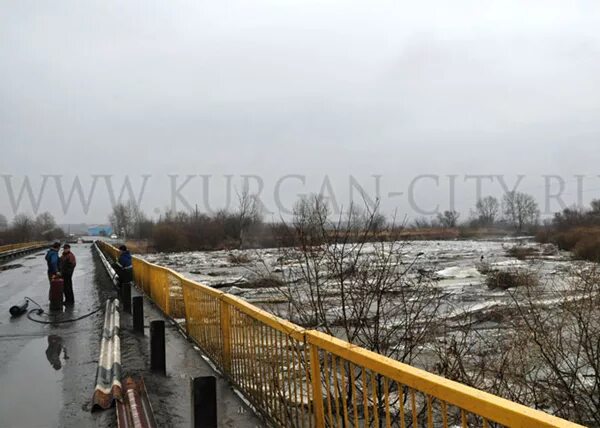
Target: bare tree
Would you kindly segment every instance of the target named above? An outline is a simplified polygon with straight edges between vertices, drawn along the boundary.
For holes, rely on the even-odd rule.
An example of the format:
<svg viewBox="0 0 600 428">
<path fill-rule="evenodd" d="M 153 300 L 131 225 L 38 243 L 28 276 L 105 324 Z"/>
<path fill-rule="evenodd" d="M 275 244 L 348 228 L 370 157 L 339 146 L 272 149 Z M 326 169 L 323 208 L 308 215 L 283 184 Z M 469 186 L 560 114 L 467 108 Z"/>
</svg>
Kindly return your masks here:
<svg viewBox="0 0 600 428">
<path fill-rule="evenodd" d="M 45 212 L 38 215 L 35 220 L 35 225 L 36 233 L 40 236 L 50 236 L 55 230 L 57 226 L 54 217 L 49 212 Z"/>
<path fill-rule="evenodd" d="M 480 224 L 485 226 L 489 226 L 494 224 L 498 215 L 500 211 L 500 204 L 497 198 L 492 196 L 488 196 L 478 200 L 475 207 L 478 220 Z"/>
<path fill-rule="evenodd" d="M 351 203 L 346 213 L 347 226 L 350 230 L 359 231 L 369 228 L 372 232 L 382 231 L 385 229 L 387 222 L 386 216 L 378 211 L 374 212 L 369 208 L 369 205 L 365 202 L 366 209 L 360 207 L 354 203 Z"/>
<path fill-rule="evenodd" d="M 53 215 L 49 212 L 45 212 L 38 215 L 35 220 L 35 235 L 36 239 L 52 240 L 57 239 L 64 237 L 65 233 L 61 228 L 57 226 L 56 221 Z"/>
<path fill-rule="evenodd" d="M 461 214 L 454 210 L 447 210 L 442 213 L 439 213 L 437 216 L 438 221 L 442 227 L 447 228 L 453 228 L 457 226 L 458 220 Z"/>
<path fill-rule="evenodd" d="M 522 232 L 525 226 L 535 226 L 538 222 L 540 213 L 538 205 L 533 196 L 520 192 L 512 191 L 505 194 L 503 200 L 503 205 L 504 213 L 507 219 L 518 232 Z"/>
<path fill-rule="evenodd" d="M 31 240 L 35 235 L 35 221 L 29 216 L 25 214 L 18 214 L 13 218 L 12 225 L 12 232 L 16 241 L 21 242 L 25 242 Z"/>
<path fill-rule="evenodd" d="M 257 196 L 249 194 L 249 190 L 246 186 L 241 192 L 237 194 L 238 200 L 238 205 L 236 213 L 237 223 L 238 221 L 237 229 L 239 240 L 240 249 L 244 247 L 246 235 L 250 228 L 262 222 L 262 206 Z"/>
<path fill-rule="evenodd" d="M 112 212 L 109 216 L 109 221 L 116 234 L 128 236 L 132 233 L 136 215 L 140 211 L 135 203 L 130 201 L 126 204 L 122 203 L 118 203 L 113 207 Z"/>
<path fill-rule="evenodd" d="M 421 253 L 406 257 L 404 244 L 389 237 L 395 229 L 391 223 L 383 234 L 372 226 L 377 221 L 378 206 L 362 215 L 360 210 L 351 209 L 332 220 L 324 198 L 314 195 L 301 199 L 296 205 L 291 227 L 296 240 L 296 247 L 280 249 L 284 284 L 279 288 L 287 303 L 281 314 L 303 326 L 317 329 L 373 351 L 407 363 L 416 363 L 422 355 L 424 345 L 430 340 L 442 302 L 442 292 L 417 273 L 417 263 Z M 369 399 L 371 423 L 376 412 L 383 414 L 383 378 L 378 375 L 349 372 L 349 365 L 339 368 L 347 378 L 354 379 L 355 396 L 349 384 L 344 391 L 338 384 L 336 396 L 344 396 L 349 412 L 354 412 L 354 400 L 358 401 L 366 386 L 361 383 L 366 379 L 368 385 L 375 384 L 375 396 Z M 398 395 L 390 405 L 398 406 Z"/>
<path fill-rule="evenodd" d="M 8 227 L 8 223 L 7 219 L 4 215 L 0 214 L 0 232 L 6 231 Z"/>
<path fill-rule="evenodd" d="M 426 217 L 418 217 L 413 220 L 413 227 L 417 229 L 425 229 L 433 227 L 433 222 L 429 219 Z"/>
</svg>

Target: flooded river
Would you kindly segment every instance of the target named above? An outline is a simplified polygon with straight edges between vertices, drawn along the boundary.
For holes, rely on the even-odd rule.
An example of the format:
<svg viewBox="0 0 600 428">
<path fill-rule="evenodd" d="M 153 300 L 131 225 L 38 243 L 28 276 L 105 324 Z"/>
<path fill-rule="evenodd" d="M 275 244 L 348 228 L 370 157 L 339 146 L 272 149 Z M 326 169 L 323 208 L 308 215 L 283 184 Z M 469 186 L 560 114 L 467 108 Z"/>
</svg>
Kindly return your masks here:
<svg viewBox="0 0 600 428">
<path fill-rule="evenodd" d="M 572 260 L 570 253 L 559 251 L 551 245 L 540 245 L 527 238 L 513 238 L 493 240 L 416 241 L 399 243 L 396 251 L 401 252 L 404 264 L 413 264 L 411 275 L 424 275 L 430 282 L 431 286 L 442 291 L 446 315 L 468 312 L 472 313 L 492 311 L 511 303 L 513 290 L 491 289 L 486 282 L 488 271 L 516 270 L 529 272 L 540 280 L 539 298 L 544 299 L 546 288 L 558 289 L 568 279 L 570 270 L 579 263 Z M 285 257 L 290 252 L 280 249 L 259 249 L 259 250 L 165 253 L 149 254 L 144 257 L 149 261 L 169 267 L 198 282 L 238 296 L 269 310 L 284 301 L 285 297 L 279 288 L 259 280 L 266 276 L 277 277 L 283 280 L 289 279 L 298 267 L 298 260 Z M 515 257 L 510 251 L 516 248 L 524 250 L 528 257 Z M 368 255 L 369 247 L 361 251 Z"/>
</svg>

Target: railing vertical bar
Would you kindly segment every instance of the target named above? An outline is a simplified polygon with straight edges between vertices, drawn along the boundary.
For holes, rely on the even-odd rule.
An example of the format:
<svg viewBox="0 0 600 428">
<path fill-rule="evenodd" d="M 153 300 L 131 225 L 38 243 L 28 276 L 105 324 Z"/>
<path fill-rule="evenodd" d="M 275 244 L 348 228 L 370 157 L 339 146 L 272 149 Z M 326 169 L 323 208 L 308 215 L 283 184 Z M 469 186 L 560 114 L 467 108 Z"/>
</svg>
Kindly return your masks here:
<svg viewBox="0 0 600 428">
<path fill-rule="evenodd" d="M 309 428 L 317 427 L 317 411 L 315 405 L 315 391 L 312 384 L 314 383 L 312 369 L 314 362 L 313 363 L 312 345 L 308 344 L 305 337 L 303 349 L 303 359 L 307 382 L 306 383 L 306 390 L 308 407 L 307 412 L 308 416 Z M 316 359 L 316 363 L 318 364 L 318 352 L 317 350 Z M 317 383 L 320 388 L 320 376 Z M 316 367 L 320 372 L 320 366 Z M 324 417 L 322 420 L 322 424 L 324 424 Z"/>
<path fill-rule="evenodd" d="M 330 353 L 324 353 L 323 360 L 323 375 L 325 378 L 325 385 L 327 408 L 327 414 L 328 418 L 327 425 L 332 427 L 333 423 L 333 416 L 331 398 L 331 391 L 330 374 L 329 363 L 328 361 L 330 357 Z"/>
<path fill-rule="evenodd" d="M 223 301 L 220 301 L 220 322 L 221 326 L 222 356 L 223 369 L 226 374 L 231 374 L 231 357 L 231 330 L 229 304 Z"/>
<path fill-rule="evenodd" d="M 243 325 L 244 321 L 242 314 L 236 309 L 234 310 L 236 323 L 236 333 L 235 337 L 236 349 L 235 355 L 237 356 L 239 382 L 245 390 L 248 390 L 246 366 L 248 360 L 246 352 L 248 348 L 246 344 L 248 343 L 245 338 L 245 330 Z"/>
<path fill-rule="evenodd" d="M 223 345 L 217 338 L 217 334 L 221 335 L 221 332 L 217 324 L 217 319 L 220 319 L 220 312 L 217 308 L 218 303 L 216 303 L 212 298 L 208 302 L 208 306 L 211 316 L 211 320 L 209 334 L 209 342 L 213 351 L 213 355 L 221 365 L 223 368 L 223 352 L 221 348 Z"/>
<path fill-rule="evenodd" d="M 378 381 L 376 373 L 371 372 L 371 387 L 373 398 L 373 412 L 375 427 L 380 428 L 380 421 L 379 408 L 380 404 L 379 400 Z"/>
<path fill-rule="evenodd" d="M 252 358 L 253 368 L 253 374 L 254 378 L 253 381 L 257 402 L 261 405 L 263 409 L 266 409 L 266 404 L 264 400 L 265 398 L 263 392 L 264 385 L 262 381 L 263 377 L 261 373 L 260 355 L 259 354 L 257 335 L 257 322 L 253 320 L 250 327 L 253 354 L 253 360 Z"/>
<path fill-rule="evenodd" d="M 415 390 L 411 388 L 410 390 L 411 398 L 411 408 L 412 412 L 413 424 L 414 427 L 418 426 L 418 417 L 416 405 L 416 395 Z"/>
<path fill-rule="evenodd" d="M 232 343 L 231 344 L 232 372 L 236 383 L 244 387 L 243 383 L 244 379 L 242 373 L 242 363 L 240 343 L 241 343 L 239 323 L 239 313 L 235 307 L 230 306 L 230 314 L 231 336 Z"/>
<path fill-rule="evenodd" d="M 272 399 L 272 388 L 270 379 L 269 362 L 269 345 L 267 339 L 267 332 L 268 327 L 263 324 L 259 324 L 259 334 L 261 354 L 260 360 L 262 369 L 262 374 L 261 383 L 265 384 L 264 394 L 265 396 L 267 412 L 273 417 L 274 409 Z"/>
<path fill-rule="evenodd" d="M 429 395 L 427 395 L 427 412 L 428 424 L 428 428 L 433 428 L 433 418 L 432 401 L 432 397 Z"/>
<path fill-rule="evenodd" d="M 364 408 L 363 413 L 365 427 L 370 425 L 369 410 L 368 386 L 367 379 L 366 368 L 361 366 L 362 392 L 363 404 Z"/>
<path fill-rule="evenodd" d="M 325 425 L 325 417 L 321 381 L 321 374 L 319 354 L 318 348 L 314 345 L 310 344 L 310 359 L 312 394 L 313 401 L 314 423 L 316 428 L 323 428 Z"/>
<path fill-rule="evenodd" d="M 254 391 L 257 402 L 261 404 L 264 410 L 266 407 L 265 398 L 263 392 L 264 385 L 262 382 L 261 368 L 259 350 L 259 346 L 257 337 L 257 322 L 254 320 L 252 320 L 249 330 L 251 334 L 252 350 L 253 354 L 252 363 L 252 367 Z"/>
<path fill-rule="evenodd" d="M 335 403 L 336 419 L 336 425 L 342 428 L 342 412 L 340 408 L 340 395 L 339 384 L 338 369 L 338 365 L 336 362 L 337 359 L 335 355 L 332 355 L 331 365 L 333 377 L 334 399 Z"/>
<path fill-rule="evenodd" d="M 356 377 L 353 363 L 349 363 L 349 381 L 351 385 L 352 400 L 353 406 L 353 410 L 354 426 L 357 427 L 359 426 L 358 405 L 358 398 L 356 384 Z"/>
<path fill-rule="evenodd" d="M 448 428 L 448 422 L 447 407 L 447 403 L 444 401 L 442 401 L 441 404 L 442 420 L 443 424 L 443 428 Z"/>
<path fill-rule="evenodd" d="M 306 382 L 306 394 L 308 394 L 308 384 L 310 379 L 302 368 L 307 366 L 303 362 L 300 345 L 296 344 L 293 349 L 296 367 L 295 371 L 296 381 L 294 386 L 295 392 L 299 398 L 301 423 L 302 428 L 306 427 L 307 420 L 309 413 L 309 400 L 307 396 L 306 407 L 304 397 L 305 390 L 304 386 Z M 305 381 L 302 381 L 303 377 Z"/>
<path fill-rule="evenodd" d="M 391 416 L 390 412 L 389 393 L 389 382 L 387 377 L 384 377 L 383 381 L 384 395 L 385 417 L 386 428 L 391 428 Z"/>
<path fill-rule="evenodd" d="M 278 381 L 277 382 L 279 393 L 279 399 L 281 411 L 282 422 L 285 426 L 289 426 L 288 407 L 288 401 L 286 395 L 285 369 L 283 361 L 284 357 L 284 348 L 282 345 L 283 338 L 282 333 L 277 330 L 271 329 L 274 335 L 277 346 L 276 352 L 277 362 L 275 368 Z"/>
<path fill-rule="evenodd" d="M 234 307 L 229 306 L 230 339 L 231 367 L 231 375 L 232 379 L 237 382 L 240 378 L 238 373 L 238 369 L 236 359 L 237 350 L 236 347 L 236 336 L 237 332 L 236 321 L 236 311 Z"/>
<path fill-rule="evenodd" d="M 283 365 L 282 361 L 283 355 L 283 348 L 281 344 L 282 337 L 282 333 L 270 327 L 273 345 L 275 349 L 274 355 L 273 374 L 276 380 L 276 387 L 277 393 L 276 395 L 279 406 L 280 419 L 283 425 L 286 425 L 287 417 L 287 401 L 285 397 L 285 384 L 283 374 Z"/>
<path fill-rule="evenodd" d="M 241 322 L 240 329 L 242 342 L 240 343 L 241 355 L 243 355 L 243 365 L 242 376 L 244 377 L 245 381 L 246 388 L 250 391 L 254 391 L 254 386 L 252 380 L 252 363 L 253 359 L 251 355 L 252 353 L 252 349 L 251 342 L 249 336 L 249 332 L 247 316 L 241 312 L 239 313 Z"/>
<path fill-rule="evenodd" d="M 270 396 L 273 408 L 273 413 L 276 419 L 281 423 L 281 414 L 279 394 L 278 377 L 278 373 L 276 367 L 277 362 L 276 357 L 277 349 L 273 335 L 273 330 L 269 326 L 265 326 L 266 332 L 265 338 L 267 344 L 266 348 L 267 352 L 267 368 L 270 380 Z"/>
<path fill-rule="evenodd" d="M 297 427 L 297 413 L 298 409 L 296 396 L 291 393 L 293 389 L 292 384 L 296 385 L 295 384 L 295 378 L 292 383 L 292 378 L 293 362 L 290 353 L 290 340 L 289 335 L 285 334 L 285 363 L 287 379 L 287 398 L 286 402 L 289 404 L 287 406 L 288 410 L 287 412 L 289 421 L 295 421 Z M 295 417 L 292 415 L 295 414 Z"/>
<path fill-rule="evenodd" d="M 256 377 L 256 362 L 255 349 L 253 345 L 253 326 L 252 319 L 242 313 L 245 322 L 243 329 L 245 353 L 247 357 L 245 378 L 246 377 L 248 386 L 254 399 L 258 402 L 257 398 Z"/>
<path fill-rule="evenodd" d="M 352 382 L 350 374 L 349 376 L 348 363 L 344 361 L 341 361 L 340 369 L 341 373 L 340 380 L 341 378 L 341 391 L 343 411 L 344 423 L 344 427 L 347 428 L 350 426 L 349 420 L 348 407 L 347 397 L 348 393 L 347 389 L 346 380 L 347 374 L 349 382 Z"/>
<path fill-rule="evenodd" d="M 400 419 L 401 425 L 400 423 L 401 428 L 406 428 L 406 424 L 405 405 L 404 400 L 405 402 L 404 391 L 404 386 L 397 382 L 398 391 L 399 399 L 399 405 Z"/>
</svg>

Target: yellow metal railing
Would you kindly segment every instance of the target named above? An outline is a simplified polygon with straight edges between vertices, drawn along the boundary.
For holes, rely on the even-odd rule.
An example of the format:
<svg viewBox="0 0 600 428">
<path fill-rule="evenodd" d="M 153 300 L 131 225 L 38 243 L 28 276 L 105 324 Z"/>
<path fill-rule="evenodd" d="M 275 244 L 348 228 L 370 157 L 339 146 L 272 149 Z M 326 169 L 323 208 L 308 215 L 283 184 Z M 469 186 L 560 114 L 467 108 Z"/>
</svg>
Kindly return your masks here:
<svg viewBox="0 0 600 428">
<path fill-rule="evenodd" d="M 184 320 L 187 333 L 260 412 L 274 425 L 301 427 L 403 427 L 484 427 L 499 426 L 522 427 L 575 427 L 579 425 L 398 362 L 320 332 L 305 329 L 262 310 L 238 298 L 187 279 L 172 270 L 134 257 L 134 277 L 136 284 L 170 317 Z M 115 259 L 119 251 L 105 242 L 97 242 L 104 253 Z"/>
<path fill-rule="evenodd" d="M 1 246 L 0 247 L 0 254 L 3 253 L 16 250 L 31 248 L 39 247 L 44 245 L 47 243 L 43 241 L 39 241 L 37 242 L 30 242 L 24 243 L 12 244 Z"/>
</svg>

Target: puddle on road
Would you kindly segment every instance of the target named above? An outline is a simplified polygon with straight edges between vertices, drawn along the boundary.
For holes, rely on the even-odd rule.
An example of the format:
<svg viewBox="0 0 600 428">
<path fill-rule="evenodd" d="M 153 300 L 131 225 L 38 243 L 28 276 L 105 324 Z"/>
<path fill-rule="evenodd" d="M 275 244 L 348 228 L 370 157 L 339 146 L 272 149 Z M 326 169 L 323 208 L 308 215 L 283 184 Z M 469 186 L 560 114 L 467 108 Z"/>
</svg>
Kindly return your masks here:
<svg viewBox="0 0 600 428">
<path fill-rule="evenodd" d="M 3 387 L 0 393 L 0 415 L 2 415 L 2 427 L 21 427 L 58 426 L 60 414 L 63 404 L 63 398 L 62 384 L 63 374 L 62 369 L 68 357 L 61 336 L 51 335 L 47 337 L 37 338 L 29 341 L 26 346 L 5 365 L 0 370 L 0 383 Z"/>
<path fill-rule="evenodd" d="M 23 265 L 21 264 L 11 264 L 9 265 L 4 265 L 0 266 L 0 272 L 3 271 L 15 269 L 23 267 Z"/>
</svg>

